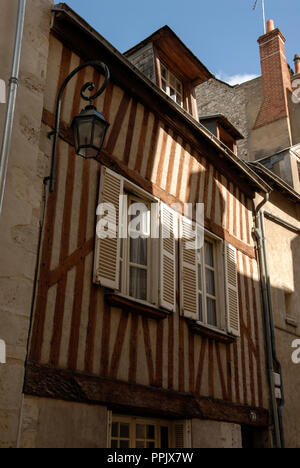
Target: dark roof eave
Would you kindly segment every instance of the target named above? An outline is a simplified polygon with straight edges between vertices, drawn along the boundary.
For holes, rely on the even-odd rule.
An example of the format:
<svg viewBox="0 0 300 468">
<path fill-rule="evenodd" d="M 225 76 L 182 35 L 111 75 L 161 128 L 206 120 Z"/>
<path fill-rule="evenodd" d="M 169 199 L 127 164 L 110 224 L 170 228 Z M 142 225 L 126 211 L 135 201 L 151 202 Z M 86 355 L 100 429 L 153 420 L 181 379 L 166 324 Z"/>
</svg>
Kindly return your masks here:
<svg viewBox="0 0 300 468">
<path fill-rule="evenodd" d="M 222 114 L 213 114 L 215 115 L 200 116 L 199 118 L 200 122 L 202 121 L 213 120 L 217 120 L 217 121 L 222 123 L 225 129 L 229 131 L 232 136 L 237 140 L 241 140 L 245 138 L 244 137 L 234 125 Z"/>
<path fill-rule="evenodd" d="M 273 189 L 261 178 L 242 160 L 235 154 L 224 144 L 213 135 L 200 123 L 195 120 L 190 114 L 180 107 L 169 97 L 140 72 L 126 58 L 82 18 L 65 3 L 61 3 L 54 6 L 52 10 L 55 14 L 66 15 L 66 17 L 90 35 L 97 41 L 124 66 L 128 68 L 143 84 L 155 94 L 155 97 L 161 99 L 171 107 L 184 122 L 190 126 L 213 145 L 219 151 L 238 169 L 245 175 L 258 192 L 268 193 Z"/>
<path fill-rule="evenodd" d="M 286 195 L 294 201 L 298 203 L 300 202 L 300 195 L 291 187 L 279 177 L 260 163 L 261 162 L 253 162 L 247 164 L 251 167 L 253 167 L 254 171 L 259 173 L 262 177 L 267 179 L 271 185 L 275 186 L 277 190 L 278 190 Z"/>
<path fill-rule="evenodd" d="M 179 45 L 185 49 L 187 55 L 189 55 L 194 62 L 198 64 L 198 65 L 206 75 L 207 80 L 215 77 L 209 70 L 199 59 L 184 43 L 180 38 L 169 26 L 165 25 L 133 47 L 124 53 L 126 57 L 132 54 L 139 49 L 150 42 L 152 42 L 162 34 L 166 33 L 173 37 L 175 41 L 177 41 Z"/>
</svg>

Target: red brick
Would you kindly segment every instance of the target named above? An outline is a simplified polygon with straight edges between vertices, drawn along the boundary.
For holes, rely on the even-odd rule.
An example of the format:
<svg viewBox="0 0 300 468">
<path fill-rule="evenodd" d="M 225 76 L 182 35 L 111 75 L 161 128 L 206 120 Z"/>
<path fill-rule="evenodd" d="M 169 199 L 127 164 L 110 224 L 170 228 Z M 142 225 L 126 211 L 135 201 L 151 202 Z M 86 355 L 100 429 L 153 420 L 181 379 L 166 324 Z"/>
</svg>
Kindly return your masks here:
<svg viewBox="0 0 300 468">
<path fill-rule="evenodd" d="M 279 29 L 275 29 L 259 38 L 262 74 L 264 97 L 264 101 L 255 124 L 254 128 L 258 128 L 271 123 L 279 119 L 289 117 L 288 100 L 287 90 L 292 91 L 291 82 L 291 75 L 287 64 L 285 52 L 285 39 Z"/>
</svg>

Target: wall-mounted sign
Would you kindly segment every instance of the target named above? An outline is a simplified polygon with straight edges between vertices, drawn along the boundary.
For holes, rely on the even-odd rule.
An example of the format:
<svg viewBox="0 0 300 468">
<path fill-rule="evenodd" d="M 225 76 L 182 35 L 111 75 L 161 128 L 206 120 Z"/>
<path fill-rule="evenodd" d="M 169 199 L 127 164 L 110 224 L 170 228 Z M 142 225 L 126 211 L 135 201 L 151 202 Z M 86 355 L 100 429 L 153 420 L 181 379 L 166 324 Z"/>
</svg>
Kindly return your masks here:
<svg viewBox="0 0 300 468">
<path fill-rule="evenodd" d="M 0 79 L 0 104 L 2 104 L 6 103 L 6 86 L 4 80 Z"/>
<path fill-rule="evenodd" d="M 6 345 L 4 341 L 0 339 L 0 365 L 2 364 L 6 364 Z"/>
</svg>

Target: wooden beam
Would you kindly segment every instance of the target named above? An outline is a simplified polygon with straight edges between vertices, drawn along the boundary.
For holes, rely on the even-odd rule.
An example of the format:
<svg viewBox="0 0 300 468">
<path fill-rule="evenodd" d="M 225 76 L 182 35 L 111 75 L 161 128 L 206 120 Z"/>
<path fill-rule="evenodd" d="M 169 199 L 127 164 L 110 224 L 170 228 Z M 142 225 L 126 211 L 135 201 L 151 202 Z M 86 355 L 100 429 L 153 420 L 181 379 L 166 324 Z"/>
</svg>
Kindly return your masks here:
<svg viewBox="0 0 300 468">
<path fill-rule="evenodd" d="M 121 411 L 130 414 L 157 417 L 164 417 L 178 419 L 190 419 L 195 418 L 228 422 L 243 425 L 247 425 L 259 427 L 269 427 L 269 412 L 265 409 L 236 404 L 226 401 L 200 397 L 194 394 L 177 392 L 150 387 L 99 377 L 91 376 L 76 372 L 49 367 L 29 362 L 26 369 L 24 393 L 28 395 L 44 398 L 58 399 L 66 401 L 106 406 L 111 410 L 117 412 Z"/>
</svg>

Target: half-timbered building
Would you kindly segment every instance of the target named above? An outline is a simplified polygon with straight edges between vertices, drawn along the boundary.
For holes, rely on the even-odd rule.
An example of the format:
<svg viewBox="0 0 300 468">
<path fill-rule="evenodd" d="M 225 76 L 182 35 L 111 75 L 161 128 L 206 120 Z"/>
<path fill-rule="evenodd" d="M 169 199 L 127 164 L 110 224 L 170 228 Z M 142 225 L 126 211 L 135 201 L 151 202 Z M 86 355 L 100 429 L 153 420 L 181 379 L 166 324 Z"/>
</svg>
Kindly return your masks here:
<svg viewBox="0 0 300 468">
<path fill-rule="evenodd" d="M 56 98 L 63 80 L 78 64 L 99 58 L 110 68 L 111 80 L 105 92 L 95 104 L 110 124 L 104 147 L 96 162 L 75 156 L 70 125 L 83 106 L 79 93 L 85 82 L 94 82 L 97 88 L 104 80 L 100 69 L 86 68 L 69 84 L 64 97 L 54 192 L 45 196 L 45 211 L 29 353 L 26 365 L 21 442 L 23 446 L 145 447 L 149 448 L 223 446 L 240 447 L 250 439 L 263 446 L 267 444 L 270 419 L 259 275 L 253 230 L 253 214 L 255 193 L 267 193 L 269 186 L 235 154 L 235 140 L 243 137 L 221 116 L 215 116 L 216 134 L 199 122 L 193 88 L 212 76 L 167 26 L 124 57 L 65 4 L 59 4 L 53 10 L 40 146 L 40 166 L 48 177 L 52 142 L 47 136 L 54 126 Z M 147 211 L 144 237 L 138 239 L 126 238 L 102 239 L 97 236 L 97 207 L 102 203 L 112 203 L 121 219 L 130 218 L 132 203 L 143 203 Z M 202 250 L 188 250 L 184 236 L 177 235 L 195 229 L 195 219 L 185 218 L 184 203 L 204 203 L 204 242 Z M 132 62 L 143 54 L 147 73 L 142 73 Z M 148 236 L 156 225 L 156 235 Z"/>
<path fill-rule="evenodd" d="M 299 380 L 295 363 L 290 360 L 291 341 L 299 336 L 297 245 L 299 232 L 298 105 L 289 103 L 293 87 L 297 91 L 300 66 L 296 56 L 296 74 L 292 78 L 284 59 L 283 36 L 269 21 L 267 36 L 260 38 L 263 78 L 233 88 L 217 80 L 167 25 L 122 55 L 64 3 L 54 6 L 51 0 L 27 0 L 18 98 L 3 208 L 0 219 L 0 447 L 50 447 L 149 448 L 258 447 L 284 446 L 296 446 L 298 442 L 298 409 L 294 389 Z M 52 164 L 53 136 L 58 95 L 65 78 L 79 66 L 96 59 L 106 64 L 112 76 L 105 90 L 93 103 L 109 124 L 103 148 L 95 160 L 77 156 L 71 123 L 85 105 L 82 94 L 101 87 L 105 79 L 102 66 L 81 68 L 68 84 L 63 94 L 55 177 L 49 179 Z M 12 34 L 17 2 L 3 1 L 0 33 L 1 77 L 9 82 L 10 57 L 4 54 L 13 41 Z M 0 131 L 5 125 L 4 104 L 0 106 Z M 286 407 L 283 413 L 284 382 Z M 194 245 L 195 233 L 200 244 Z"/>
</svg>

